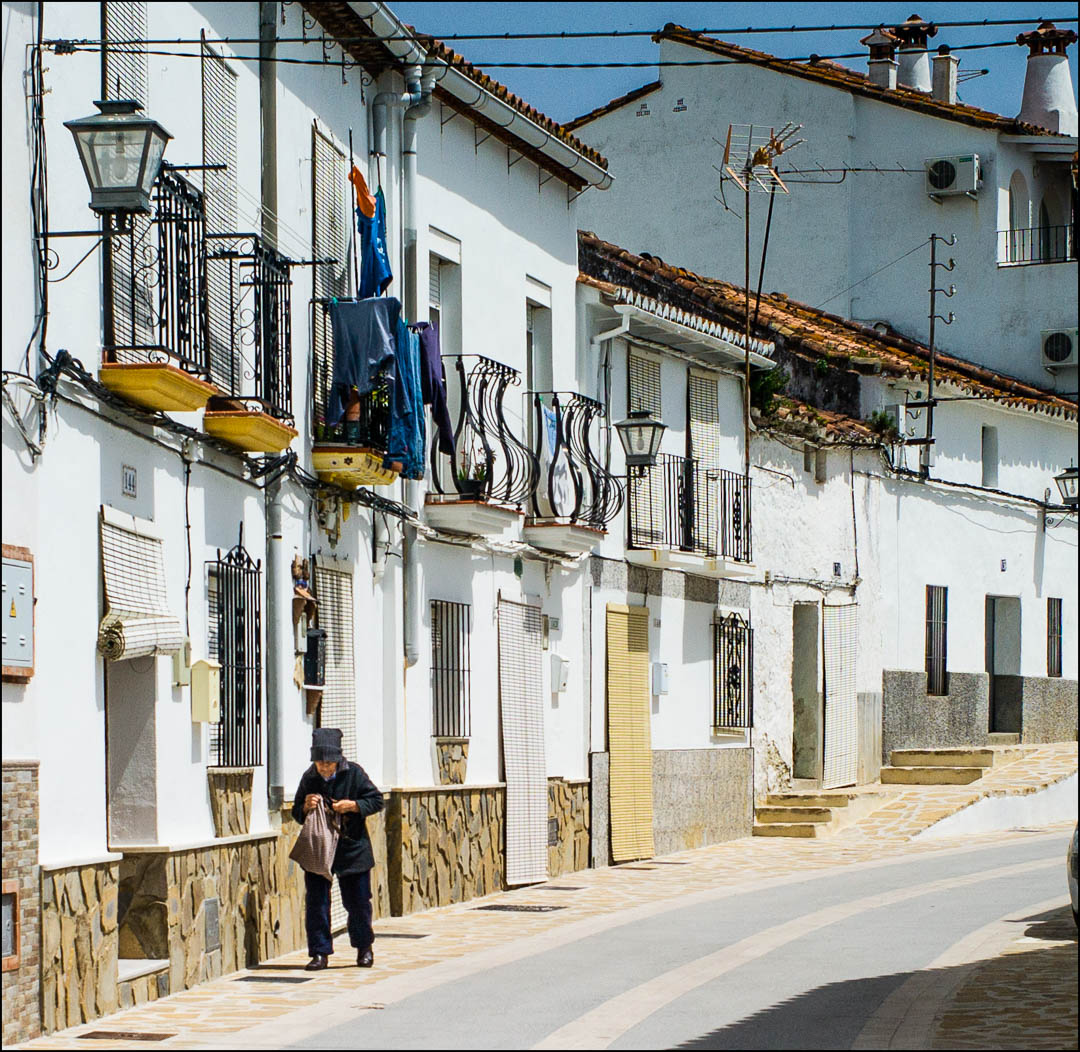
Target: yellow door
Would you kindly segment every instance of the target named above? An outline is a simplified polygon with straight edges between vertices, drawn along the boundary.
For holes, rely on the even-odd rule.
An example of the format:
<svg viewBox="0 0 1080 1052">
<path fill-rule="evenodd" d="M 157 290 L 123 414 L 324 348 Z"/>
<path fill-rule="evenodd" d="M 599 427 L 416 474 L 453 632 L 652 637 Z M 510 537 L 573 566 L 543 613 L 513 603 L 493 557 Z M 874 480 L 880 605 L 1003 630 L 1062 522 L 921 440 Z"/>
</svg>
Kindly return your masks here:
<svg viewBox="0 0 1080 1052">
<path fill-rule="evenodd" d="M 652 767 L 649 696 L 648 612 L 646 608 L 607 604 L 607 687 L 608 741 L 610 761 L 609 790 L 610 833 L 613 859 L 618 862 L 654 856 L 652 784 Z"/>
</svg>

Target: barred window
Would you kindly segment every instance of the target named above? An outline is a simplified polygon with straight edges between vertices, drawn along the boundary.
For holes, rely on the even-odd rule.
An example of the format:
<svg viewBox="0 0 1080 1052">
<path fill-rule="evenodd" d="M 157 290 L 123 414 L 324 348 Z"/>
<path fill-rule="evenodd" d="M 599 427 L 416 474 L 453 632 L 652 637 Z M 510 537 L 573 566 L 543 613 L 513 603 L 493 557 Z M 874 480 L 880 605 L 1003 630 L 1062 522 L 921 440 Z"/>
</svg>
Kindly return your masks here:
<svg viewBox="0 0 1080 1052">
<path fill-rule="evenodd" d="M 948 694 L 947 649 L 947 587 L 927 585 L 926 590 L 926 626 L 925 659 L 927 679 L 927 693 L 932 696 L 944 696 Z"/>
<path fill-rule="evenodd" d="M 1047 676 L 1057 678 L 1062 677 L 1062 612 L 1063 602 L 1061 598 L 1047 598 Z"/>
<path fill-rule="evenodd" d="M 753 631 L 749 622 L 735 612 L 714 625 L 714 685 L 713 730 L 736 730 L 753 728 Z"/>
<path fill-rule="evenodd" d="M 219 723 L 210 727 L 210 766 L 260 766 L 262 762 L 261 737 L 262 693 L 261 563 L 252 560 L 240 541 L 233 549 L 208 564 L 207 587 L 209 612 L 207 637 L 209 658 L 219 661 L 221 699 Z"/>
<path fill-rule="evenodd" d="M 313 259 L 330 261 L 316 264 L 313 269 L 313 361 L 314 421 L 317 427 L 324 425 L 332 374 L 333 352 L 331 324 L 326 306 L 332 298 L 344 298 L 349 295 L 348 252 L 348 230 L 346 200 L 348 168 L 345 154 L 314 124 L 312 134 L 312 251 Z"/>
<path fill-rule="evenodd" d="M 471 684 L 470 649 L 471 605 L 439 600 L 433 600 L 431 604 L 433 733 L 437 737 L 468 737 L 471 732 Z"/>
</svg>

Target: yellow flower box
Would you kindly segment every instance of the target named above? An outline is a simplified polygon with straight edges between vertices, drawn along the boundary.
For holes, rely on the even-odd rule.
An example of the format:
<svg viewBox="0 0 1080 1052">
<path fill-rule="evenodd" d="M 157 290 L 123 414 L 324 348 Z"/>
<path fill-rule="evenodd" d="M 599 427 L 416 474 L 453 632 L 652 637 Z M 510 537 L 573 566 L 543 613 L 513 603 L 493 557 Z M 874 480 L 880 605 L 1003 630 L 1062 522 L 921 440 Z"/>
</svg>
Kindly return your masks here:
<svg viewBox="0 0 1080 1052">
<path fill-rule="evenodd" d="M 272 416 L 263 412 L 246 410 L 209 410 L 204 414 L 203 423 L 204 429 L 209 435 L 246 452 L 281 452 L 289 446 L 298 433 L 295 429 L 283 423 Z"/>
<path fill-rule="evenodd" d="M 194 411 L 204 407 L 210 398 L 218 393 L 213 385 L 168 363 L 103 363 L 100 368 L 99 377 L 102 384 L 129 402 L 154 410 L 165 411 Z"/>
<path fill-rule="evenodd" d="M 399 472 L 384 468 L 382 455 L 367 449 L 345 446 L 318 446 L 313 449 L 312 456 L 313 469 L 320 479 L 347 489 L 354 489 L 362 485 L 390 485 L 397 479 Z"/>
</svg>

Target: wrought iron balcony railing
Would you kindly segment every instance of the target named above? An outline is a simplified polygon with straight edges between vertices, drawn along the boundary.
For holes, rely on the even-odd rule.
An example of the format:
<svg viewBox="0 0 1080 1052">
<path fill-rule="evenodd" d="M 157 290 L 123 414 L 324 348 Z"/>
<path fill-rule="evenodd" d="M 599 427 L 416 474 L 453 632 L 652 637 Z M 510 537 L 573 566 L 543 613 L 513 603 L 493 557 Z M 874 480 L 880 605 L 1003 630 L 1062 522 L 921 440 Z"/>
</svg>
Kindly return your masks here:
<svg viewBox="0 0 1080 1052">
<path fill-rule="evenodd" d="M 107 245 L 106 326 L 103 360 L 111 364 L 167 363 L 204 378 L 210 378 L 210 365 L 207 326 L 207 286 L 205 218 L 202 193 L 176 172 L 164 168 L 154 189 L 155 212 L 150 217 L 135 216 L 128 232 L 111 237 Z"/>
<path fill-rule="evenodd" d="M 432 487 L 437 494 L 464 499 L 483 499 L 513 506 L 524 506 L 535 490 L 539 476 L 538 457 L 515 433 L 506 417 L 506 395 L 509 388 L 520 384 L 520 373 L 516 370 L 486 357 L 475 355 L 444 356 L 444 361 L 451 364 L 447 381 L 450 404 L 457 417 L 455 429 L 455 463 L 438 451 L 438 434 L 431 437 L 430 456 Z"/>
<path fill-rule="evenodd" d="M 633 549 L 662 549 L 747 562 L 751 560 L 750 486 L 748 477 L 733 472 L 703 469 L 697 460 L 660 453 L 656 464 L 639 475 L 631 475 L 628 482 L 628 546 Z"/>
<path fill-rule="evenodd" d="M 1076 261 L 1077 257 L 1075 231 L 1073 225 L 1060 225 L 998 231 L 998 266 L 1056 263 Z"/>
<path fill-rule="evenodd" d="M 602 529 L 616 516 L 623 504 L 623 491 L 619 481 L 604 466 L 599 457 L 598 422 L 603 412 L 603 404 L 578 393 L 540 392 L 533 394 L 535 453 L 538 469 L 537 484 L 532 493 L 531 508 L 533 517 Z"/>
<path fill-rule="evenodd" d="M 253 233 L 207 234 L 208 334 L 210 378 L 224 396 L 248 403 L 281 420 L 292 422 L 291 323 L 291 288 L 290 261 Z"/>
</svg>

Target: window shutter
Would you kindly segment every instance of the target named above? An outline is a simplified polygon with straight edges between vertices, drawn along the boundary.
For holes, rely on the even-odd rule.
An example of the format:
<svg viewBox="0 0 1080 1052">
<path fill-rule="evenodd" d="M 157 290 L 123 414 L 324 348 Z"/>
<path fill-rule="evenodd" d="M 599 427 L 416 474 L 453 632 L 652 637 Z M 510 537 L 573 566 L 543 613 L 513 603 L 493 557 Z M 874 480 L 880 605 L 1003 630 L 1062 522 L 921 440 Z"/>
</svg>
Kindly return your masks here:
<svg viewBox="0 0 1080 1052">
<path fill-rule="evenodd" d="M 661 376 L 660 363 L 630 352 L 628 359 L 628 411 L 646 410 L 657 418 L 661 418 Z"/>
<path fill-rule="evenodd" d="M 319 605 L 319 626 L 327 632 L 325 680 L 319 718 L 320 726 L 339 728 L 342 732 L 342 749 L 348 759 L 357 761 L 356 712 L 357 703 L 354 658 L 353 592 L 351 573 L 316 566 L 314 579 Z"/>
<path fill-rule="evenodd" d="M 133 99 L 148 107 L 148 70 L 145 49 L 141 44 L 119 44 L 114 47 L 105 45 L 102 50 L 102 89 L 101 98 L 105 100 Z M 102 41 L 141 41 L 146 39 L 146 4 L 142 2 L 107 2 L 102 4 Z"/>
<path fill-rule="evenodd" d="M 429 303 L 432 308 L 438 309 L 442 307 L 441 286 L 441 263 L 436 256 L 430 257 L 429 272 Z"/>
<path fill-rule="evenodd" d="M 717 383 L 715 378 L 697 375 L 691 372 L 687 376 L 688 438 L 688 456 L 695 461 L 694 514 L 695 534 L 711 547 L 716 545 L 718 521 L 718 486 L 720 459 L 720 432 Z"/>
</svg>

